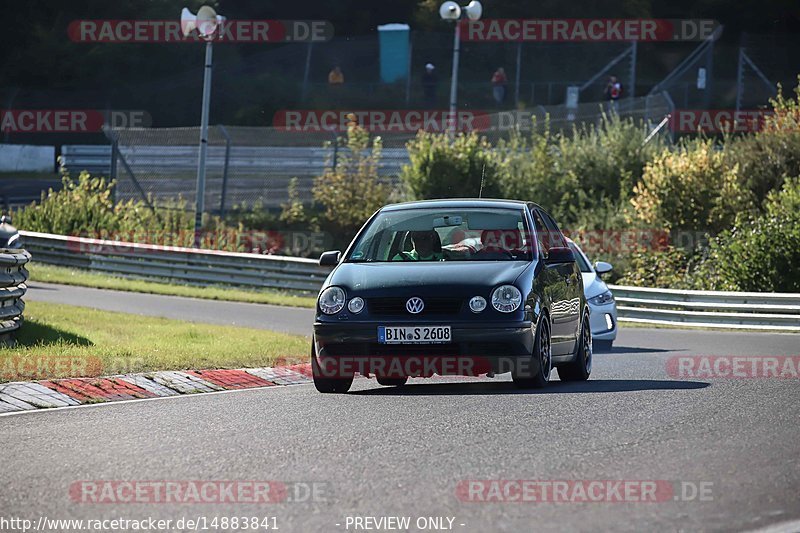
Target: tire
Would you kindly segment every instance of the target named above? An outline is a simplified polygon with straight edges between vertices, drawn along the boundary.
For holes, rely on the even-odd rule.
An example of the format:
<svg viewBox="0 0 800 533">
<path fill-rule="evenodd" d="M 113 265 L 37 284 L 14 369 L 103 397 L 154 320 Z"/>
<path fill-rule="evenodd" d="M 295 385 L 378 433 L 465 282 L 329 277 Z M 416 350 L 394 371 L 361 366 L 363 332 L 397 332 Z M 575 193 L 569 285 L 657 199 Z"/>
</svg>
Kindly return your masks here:
<svg viewBox="0 0 800 533">
<path fill-rule="evenodd" d="M 613 340 L 593 340 L 593 350 L 599 352 L 611 352 L 613 344 Z"/>
<path fill-rule="evenodd" d="M 512 371 L 512 379 L 516 387 L 522 389 L 541 388 L 547 385 L 549 381 L 552 369 L 552 363 L 551 342 L 549 320 L 548 315 L 543 315 L 539 321 L 539 325 L 537 327 L 530 367 L 535 370 L 535 374 L 531 376 L 530 371 L 526 372 Z"/>
<path fill-rule="evenodd" d="M 557 369 L 560 380 L 565 382 L 574 381 L 586 381 L 590 377 L 592 366 L 592 341 L 588 315 L 584 315 L 581 326 L 581 331 L 576 348 L 576 355 L 573 362 L 558 366 Z"/>
<path fill-rule="evenodd" d="M 394 386 L 398 387 L 403 386 L 407 383 L 408 377 L 394 378 L 376 377 L 377 381 L 380 385 L 387 386 Z"/>
<path fill-rule="evenodd" d="M 314 341 L 312 339 L 311 356 L 312 375 L 315 387 L 319 393 L 344 393 L 348 392 L 352 384 L 354 377 L 353 375 L 343 378 L 331 378 L 323 376 L 321 369 L 317 360 Z"/>
</svg>

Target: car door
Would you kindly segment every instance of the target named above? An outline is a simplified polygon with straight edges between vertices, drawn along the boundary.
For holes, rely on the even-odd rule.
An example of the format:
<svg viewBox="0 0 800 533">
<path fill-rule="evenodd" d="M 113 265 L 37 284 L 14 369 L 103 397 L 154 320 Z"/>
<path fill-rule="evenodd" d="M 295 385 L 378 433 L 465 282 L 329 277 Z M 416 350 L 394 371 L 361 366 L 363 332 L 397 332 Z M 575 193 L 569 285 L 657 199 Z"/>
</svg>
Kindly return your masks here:
<svg viewBox="0 0 800 533">
<path fill-rule="evenodd" d="M 549 251 L 552 245 L 550 232 L 545 223 L 541 212 L 537 209 L 531 210 L 537 237 L 540 258 L 543 264 L 539 276 L 545 301 L 549 308 L 551 325 L 551 345 L 553 355 L 563 354 L 569 339 L 569 327 L 563 310 L 567 304 L 567 287 L 565 277 L 557 264 L 548 263 Z"/>
<path fill-rule="evenodd" d="M 564 353 L 571 353 L 574 349 L 574 344 L 578 338 L 581 317 L 582 285 L 581 273 L 576 261 L 565 263 L 559 263 L 552 266 L 557 270 L 559 279 L 563 281 L 565 289 L 564 296 L 559 310 L 562 317 Z M 550 247 L 568 247 L 566 240 L 552 217 L 542 210 L 542 217 L 551 237 Z M 563 308 L 563 316 L 561 312 Z"/>
</svg>

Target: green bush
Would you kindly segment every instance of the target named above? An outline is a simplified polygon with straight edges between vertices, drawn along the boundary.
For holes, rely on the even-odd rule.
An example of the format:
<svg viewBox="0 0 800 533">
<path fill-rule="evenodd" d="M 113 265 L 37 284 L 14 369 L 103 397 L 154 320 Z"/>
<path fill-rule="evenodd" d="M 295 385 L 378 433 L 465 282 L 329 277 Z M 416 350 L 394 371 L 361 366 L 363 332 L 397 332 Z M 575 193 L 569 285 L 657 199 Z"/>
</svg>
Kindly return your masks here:
<svg viewBox="0 0 800 533">
<path fill-rule="evenodd" d="M 427 199 L 457 197 L 478 197 L 481 193 L 481 183 L 483 182 L 482 198 L 499 197 L 501 190 L 498 186 L 498 175 L 499 165 L 496 154 L 487 140 L 473 132 L 466 134 L 459 133 L 453 140 L 446 134 L 439 134 L 420 131 L 416 137 L 407 143 L 410 161 L 401 171 L 401 180 L 412 199 Z"/>
<path fill-rule="evenodd" d="M 795 98 L 784 98 L 779 86 L 778 97 L 771 101 L 773 114 L 766 117 L 763 130 L 754 134 L 736 137 L 729 140 L 724 148 L 727 167 L 738 166 L 746 188 L 752 193 L 759 208 L 770 192 L 781 187 L 786 176 L 800 176 L 800 78 L 798 78 L 798 85 L 794 90 Z"/>
<path fill-rule="evenodd" d="M 353 123 L 348 126 L 348 135 L 340 141 L 341 145 L 338 151 L 336 167 L 329 161 L 323 174 L 315 180 L 313 192 L 314 200 L 323 207 L 318 219 L 319 227 L 332 234 L 334 243 L 340 245 L 347 244 L 363 224 L 375 211 L 386 203 L 390 193 L 390 187 L 378 177 L 378 166 L 381 158 L 382 144 L 380 137 L 375 138 L 370 145 L 370 134 L 365 130 Z M 306 216 L 304 210 L 299 206 L 297 201 L 292 201 L 284 210 L 284 220 L 300 221 Z M 309 224 L 316 221 L 308 219 Z"/>
<path fill-rule="evenodd" d="M 702 267 L 702 275 L 697 279 L 719 280 L 716 284 L 721 290 L 733 290 L 767 292 L 800 292 L 800 177 L 786 180 L 782 189 L 768 194 L 765 206 L 765 213 L 756 217 L 740 215 L 732 228 L 723 232 L 712 242 L 708 258 Z"/>
<path fill-rule="evenodd" d="M 709 231 L 712 235 L 730 226 L 738 212 L 754 210 L 755 204 L 754 199 L 741 183 L 737 166 L 729 167 L 725 164 L 724 153 L 716 148 L 713 141 L 706 139 L 687 142 L 673 151 L 664 150 L 646 165 L 641 182 L 634 187 L 634 195 L 631 202 L 635 210 L 634 219 L 653 227 L 661 227 L 671 230 Z"/>
<path fill-rule="evenodd" d="M 633 188 L 641 179 L 646 163 L 663 150 L 664 146 L 660 136 L 656 136 L 644 144 L 649 129 L 642 123 L 629 119 L 622 119 L 617 115 L 603 116 L 599 125 L 584 125 L 573 130 L 571 136 L 563 135 L 559 137 L 558 150 L 562 166 L 565 172 L 574 175 L 581 187 L 591 199 L 604 198 L 624 200 L 632 194 Z"/>
<path fill-rule="evenodd" d="M 14 214 L 15 225 L 24 230 L 67 235 L 75 235 L 171 246 L 192 246 L 194 239 L 194 214 L 183 199 L 179 199 L 163 204 L 156 213 L 143 202 L 131 200 L 114 203 L 113 198 L 114 181 L 93 177 L 83 171 L 75 181 L 68 176 L 62 177 L 63 189 L 56 191 L 51 189 L 42 193 L 40 201 L 17 210 Z M 241 249 L 241 227 L 231 228 L 216 217 L 210 217 L 204 225 L 202 247 L 207 248 L 237 251 Z"/>
<path fill-rule="evenodd" d="M 57 192 L 50 188 L 47 192 L 42 192 L 40 202 L 17 210 L 13 217 L 16 225 L 24 230 L 72 235 L 82 232 L 94 232 L 102 230 L 119 231 L 120 219 L 119 213 L 113 202 L 113 182 L 103 178 L 93 178 L 87 173 L 83 171 L 75 182 L 67 176 L 62 178 L 63 188 Z"/>
<path fill-rule="evenodd" d="M 629 285 L 686 289 L 763 292 L 800 292 L 800 178 L 785 180 L 784 187 L 767 195 L 764 214 L 757 215 L 741 213 L 733 227 L 722 232 L 710 242 L 709 248 L 692 253 L 672 246 L 664 251 L 642 251 L 632 255 L 629 268 L 618 282 Z"/>
<path fill-rule="evenodd" d="M 628 267 L 625 273 L 616 281 L 620 284 L 632 286 L 683 289 L 693 288 L 690 276 L 690 257 L 685 250 L 670 246 L 665 250 L 643 250 L 635 252 L 630 255 Z"/>
<path fill-rule="evenodd" d="M 535 123 L 527 136 L 513 131 L 509 139 L 498 142 L 498 151 L 502 164 L 501 185 L 503 196 L 535 201 L 547 209 L 564 225 L 577 229 L 585 227 L 599 227 L 588 216 L 599 204 L 616 212 L 621 212 L 634 187 L 640 180 L 646 163 L 664 148 L 661 138 L 655 137 L 645 144 L 647 130 L 642 123 L 614 116 L 603 116 L 598 125 L 591 124 L 573 128 L 570 132 L 553 132 L 548 121 L 540 132 Z"/>
<path fill-rule="evenodd" d="M 539 131 L 535 124 L 527 136 L 517 131 L 513 132 L 508 140 L 502 140 L 498 143 L 497 154 L 500 164 L 499 184 L 503 197 L 536 202 L 553 214 L 560 223 L 564 224 L 571 207 L 577 207 L 585 203 L 585 191 L 581 190 L 577 176 L 564 171 L 563 161 L 559 156 L 557 145 L 558 141 L 557 136 L 551 133 L 549 123 L 545 124 L 543 131 Z"/>
</svg>

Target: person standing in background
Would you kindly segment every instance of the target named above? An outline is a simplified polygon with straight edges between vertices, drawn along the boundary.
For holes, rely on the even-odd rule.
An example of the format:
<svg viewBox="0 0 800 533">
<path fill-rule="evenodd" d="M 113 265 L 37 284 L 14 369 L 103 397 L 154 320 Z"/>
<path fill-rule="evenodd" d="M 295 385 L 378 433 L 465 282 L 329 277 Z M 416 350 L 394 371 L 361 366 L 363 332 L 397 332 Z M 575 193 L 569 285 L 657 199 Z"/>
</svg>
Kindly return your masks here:
<svg viewBox="0 0 800 533">
<path fill-rule="evenodd" d="M 494 73 L 491 79 L 493 97 L 497 106 L 500 107 L 505 102 L 507 79 L 504 68 L 500 67 Z"/>
<path fill-rule="evenodd" d="M 329 91 L 330 104 L 337 107 L 342 104 L 343 96 L 344 75 L 339 65 L 336 65 L 329 73 L 328 77 Z"/>
<path fill-rule="evenodd" d="M 436 106 L 437 78 L 434 65 L 430 63 L 425 65 L 425 71 L 422 77 L 422 84 L 425 101 L 425 105 L 429 108 L 433 108 Z"/>
<path fill-rule="evenodd" d="M 615 76 L 610 76 L 604 92 L 605 99 L 609 102 L 609 107 L 612 112 L 617 113 L 619 112 L 619 104 L 618 102 L 622 95 L 623 91 L 622 85 Z"/>
<path fill-rule="evenodd" d="M 330 72 L 328 76 L 328 83 L 331 85 L 340 85 L 344 83 L 344 76 L 341 69 L 337 64 Z"/>
</svg>

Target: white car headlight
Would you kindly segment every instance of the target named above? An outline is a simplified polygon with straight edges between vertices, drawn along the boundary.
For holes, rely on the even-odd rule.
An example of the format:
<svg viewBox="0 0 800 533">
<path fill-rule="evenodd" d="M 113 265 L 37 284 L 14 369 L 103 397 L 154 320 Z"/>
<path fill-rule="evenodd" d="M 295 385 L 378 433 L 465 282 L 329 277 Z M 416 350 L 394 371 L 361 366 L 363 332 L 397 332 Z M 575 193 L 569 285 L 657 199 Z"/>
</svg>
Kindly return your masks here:
<svg viewBox="0 0 800 533">
<path fill-rule="evenodd" d="M 608 290 L 603 293 L 594 297 L 588 299 L 588 302 L 593 305 L 598 305 L 596 306 L 605 305 L 611 303 L 615 301 L 613 296 L 610 290 Z"/>
<path fill-rule="evenodd" d="M 320 294 L 318 301 L 318 306 L 323 313 L 329 315 L 333 315 L 341 311 L 344 307 L 346 299 L 344 290 L 339 287 L 329 287 Z"/>
<path fill-rule="evenodd" d="M 519 290 L 512 285 L 503 285 L 494 290 L 492 297 L 492 305 L 497 311 L 505 313 L 510 313 L 518 309 L 522 302 L 522 296 Z"/>
</svg>

